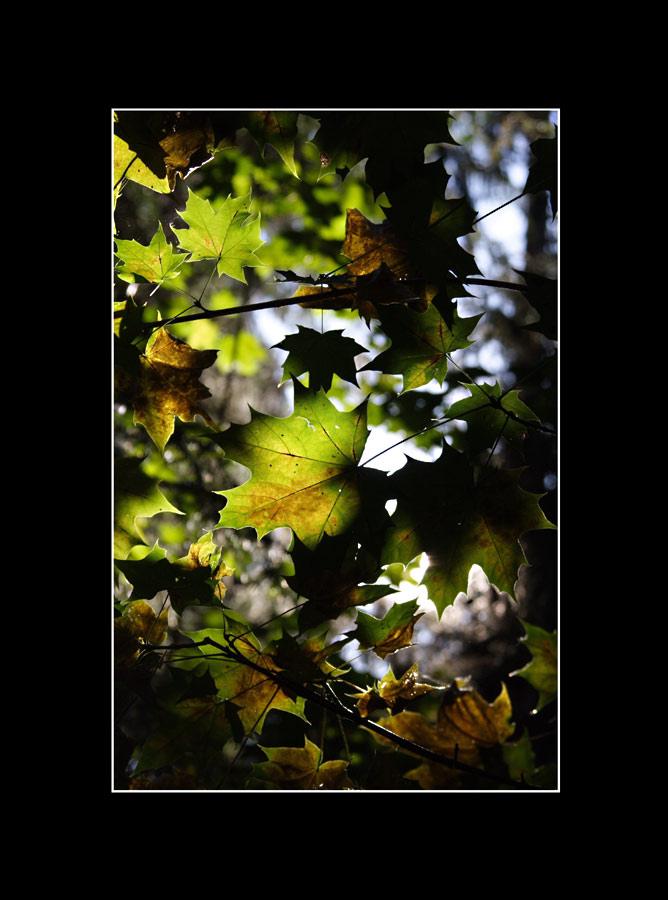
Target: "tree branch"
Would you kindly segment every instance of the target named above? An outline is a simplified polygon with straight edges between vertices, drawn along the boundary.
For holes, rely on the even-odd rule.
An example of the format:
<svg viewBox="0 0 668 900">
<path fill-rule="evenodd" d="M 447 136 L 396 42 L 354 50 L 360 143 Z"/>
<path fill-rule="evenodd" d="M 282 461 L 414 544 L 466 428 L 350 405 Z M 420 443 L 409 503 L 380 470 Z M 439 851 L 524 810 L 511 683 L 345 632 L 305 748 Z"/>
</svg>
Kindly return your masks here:
<svg viewBox="0 0 668 900">
<path fill-rule="evenodd" d="M 173 645 L 166 647 L 158 645 L 147 645 L 145 650 L 163 651 L 177 649 L 187 649 L 207 645 L 217 648 L 225 656 L 260 673 L 278 685 L 330 711 L 336 715 L 347 719 L 356 725 L 374 732 L 408 752 L 448 768 L 490 780 L 520 790 L 540 790 L 537 786 L 508 778 L 465 764 L 454 758 L 450 758 L 415 743 L 395 733 L 349 709 L 336 697 L 336 703 L 313 690 L 302 683 L 294 682 L 279 672 L 269 670 L 250 660 L 230 645 L 224 646 L 207 637 L 201 641 L 185 645 Z"/>
<path fill-rule="evenodd" d="M 185 322 L 241 314 L 265 309 L 278 308 L 305 303 L 312 301 L 331 300 L 332 304 L 347 294 L 352 294 L 354 289 L 330 289 L 317 294 L 266 301 L 254 304 L 249 304 L 218 310 L 205 310 L 190 315 L 173 317 L 169 322 L 159 321 L 148 323 L 142 327 L 142 332 L 150 332 L 167 324 L 179 324 Z M 468 278 L 458 279 L 452 279 L 453 283 L 498 288 L 515 291 L 524 292 L 528 290 L 528 286 L 509 282 L 485 279 Z M 409 283 L 420 279 L 404 279 Z"/>
</svg>

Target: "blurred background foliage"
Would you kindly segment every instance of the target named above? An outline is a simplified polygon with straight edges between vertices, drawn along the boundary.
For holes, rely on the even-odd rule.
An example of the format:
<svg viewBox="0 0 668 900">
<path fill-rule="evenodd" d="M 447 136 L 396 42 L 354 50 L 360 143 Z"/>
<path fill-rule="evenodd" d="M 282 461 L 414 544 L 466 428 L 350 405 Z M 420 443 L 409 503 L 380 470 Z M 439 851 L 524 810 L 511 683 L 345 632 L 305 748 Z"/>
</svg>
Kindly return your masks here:
<svg viewBox="0 0 668 900">
<path fill-rule="evenodd" d="M 364 163 L 323 176 L 319 151 L 312 141 L 319 121 L 300 113 L 294 158 L 298 179 L 271 145 L 262 152 L 246 128 L 236 129 L 212 160 L 176 182 L 172 193 L 158 193 L 131 181 L 125 183 L 115 209 L 116 237 L 148 244 L 159 220 L 169 241 L 191 189 L 217 206 L 229 195 L 252 194 L 252 210 L 260 213 L 264 244 L 258 252 L 262 266 L 245 269 L 246 285 L 226 276 L 210 278 L 210 260 L 184 266 L 182 274 L 162 285 L 115 283 L 115 300 L 143 305 L 145 321 L 159 308 L 163 319 L 182 313 L 202 291 L 204 308 L 218 309 L 292 296 L 296 286 L 279 282 L 278 269 L 316 277 L 348 263 L 339 251 L 345 235 L 346 209 L 357 209 L 375 224 L 384 221 L 385 195 L 375 198 L 364 177 Z M 394 600 L 419 598 L 424 615 L 416 625 L 413 644 L 382 662 L 372 654 L 346 648 L 360 685 L 385 675 L 388 661 L 397 678 L 417 660 L 421 675 L 444 682 L 467 675 L 490 701 L 498 694 L 500 680 L 529 661 L 517 615 L 551 632 L 556 626 L 556 533 L 543 531 L 529 535 L 523 545 L 531 567 L 522 567 L 515 595 L 519 605 L 493 589 L 459 597 L 440 622 L 420 583 L 420 559 L 406 569 L 394 564 L 382 576 L 404 593 L 362 608 L 379 618 Z M 292 412 L 292 385 L 281 383 L 286 352 L 272 348 L 300 325 L 318 330 L 341 329 L 369 351 L 356 359 L 358 370 L 389 344 L 380 328 L 368 328 L 355 312 L 289 307 L 172 325 L 169 330 L 197 350 L 218 350 L 217 362 L 201 376 L 212 396 L 201 403 L 219 428 L 250 421 L 250 408 L 279 418 Z M 133 425 L 133 412 L 120 398 L 115 407 L 115 455 L 143 458 L 142 471 L 160 481 L 160 490 L 183 515 L 164 513 L 143 521 L 147 544 L 158 541 L 171 559 L 184 556 L 192 543 L 216 526 L 223 500 L 217 493 L 244 482 L 248 472 L 207 441 L 204 423 L 177 420 L 163 459 L 143 428 Z M 450 177 L 446 197 L 465 197 L 480 218 L 522 192 L 532 160 L 529 145 L 540 137 L 553 137 L 557 113 L 545 111 L 454 111 L 449 130 L 458 143 L 426 146 L 425 162 L 441 159 Z M 452 357 L 476 382 L 498 380 L 504 390 L 517 384 L 522 400 L 549 426 L 556 429 L 557 390 L 556 345 L 530 326 L 538 317 L 521 293 L 476 286 L 457 304 L 461 316 L 485 313 L 472 335 L 476 342 Z M 212 533 L 234 575 L 226 577 L 228 603 L 247 618 L 265 642 L 296 626 L 296 597 L 284 579 L 292 572 L 289 529 L 279 529 L 257 542 L 253 529 L 222 529 Z M 459 244 L 473 254 L 484 278 L 521 283 L 518 270 L 557 277 L 557 233 L 546 191 L 525 196 L 480 222 Z M 351 410 L 368 394 L 374 453 L 430 426 L 455 400 L 468 396 L 462 371 L 452 365 L 441 388 L 436 381 L 402 394 L 402 377 L 358 371 L 358 388 L 335 376 L 329 397 L 340 409 Z M 533 430 L 519 448 L 500 439 L 492 464 L 526 468 L 521 483 L 526 490 L 546 494 L 540 506 L 556 525 L 556 440 Z M 423 460 L 438 457 L 443 436 L 459 451 L 467 448 L 466 424 L 454 422 L 412 438 L 376 461 L 380 467 L 400 468 L 406 454 Z M 281 743 L 291 728 L 299 745 L 305 723 L 288 715 L 271 712 L 262 739 L 270 747 L 274 725 Z M 548 761 L 555 759 L 554 703 L 536 716 L 535 734 L 544 731 L 549 738 L 535 745 Z M 369 777 L 403 789 L 413 786 L 400 778 L 401 763 L 379 756 Z M 179 624 L 186 631 L 218 624 L 215 610 L 187 608 Z M 522 678 L 511 678 L 513 709 L 528 711 L 535 703 L 535 690 Z M 374 739 L 358 729 L 349 739 L 353 758 L 362 758 Z M 325 730 L 325 759 L 334 758 L 342 737 L 334 721 Z M 333 623 L 328 640 L 354 626 L 354 610 Z M 119 571 L 115 571 L 117 603 L 122 604 L 132 589 Z M 126 732 L 143 728 L 139 709 L 125 724 Z M 253 757 L 234 777 L 241 787 Z M 150 601 L 158 613 L 163 597 Z M 423 708 L 437 701 L 425 696 Z M 170 628 L 178 624 L 170 612 Z"/>
</svg>

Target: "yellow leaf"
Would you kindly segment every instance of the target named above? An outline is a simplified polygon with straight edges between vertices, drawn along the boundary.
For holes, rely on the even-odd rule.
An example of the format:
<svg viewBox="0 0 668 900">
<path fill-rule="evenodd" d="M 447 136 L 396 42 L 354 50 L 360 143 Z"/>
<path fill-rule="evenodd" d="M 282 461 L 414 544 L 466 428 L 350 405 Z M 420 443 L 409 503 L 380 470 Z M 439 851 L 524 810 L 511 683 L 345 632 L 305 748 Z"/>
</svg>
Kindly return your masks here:
<svg viewBox="0 0 668 900">
<path fill-rule="evenodd" d="M 152 607 L 144 600 L 137 600 L 129 603 L 121 616 L 114 619 L 115 633 L 115 658 L 118 663 L 122 663 L 137 659 L 140 652 L 140 645 L 145 643 L 160 644 L 164 640 L 168 626 L 168 611 L 164 609 L 158 617 Z"/>
<path fill-rule="evenodd" d="M 457 759 L 462 763 L 475 766 L 480 765 L 479 747 L 488 748 L 505 742 L 514 732 L 514 726 L 510 721 L 512 712 L 510 700 L 505 683 L 492 705 L 474 690 L 460 687 L 465 683 L 458 681 L 449 691 L 442 705 L 435 725 L 430 724 L 422 714 L 403 712 L 378 722 L 388 730 L 421 746 L 452 759 L 457 748 Z M 437 763 L 428 762 L 406 774 L 406 778 L 417 780 L 425 790 L 452 785 L 453 773 Z M 391 743 L 388 739 L 375 735 L 381 743 Z"/>
<path fill-rule="evenodd" d="M 216 424 L 200 405 L 199 401 L 211 396 L 209 390 L 198 380 L 203 370 L 213 364 L 217 354 L 216 350 L 196 351 L 183 341 L 172 336 L 162 327 L 147 347 L 145 354 L 141 357 L 139 382 L 132 397 L 135 424 L 143 424 L 161 453 L 174 430 L 174 417 L 178 416 L 183 421 L 193 421 L 197 414 L 215 431 Z"/>
</svg>

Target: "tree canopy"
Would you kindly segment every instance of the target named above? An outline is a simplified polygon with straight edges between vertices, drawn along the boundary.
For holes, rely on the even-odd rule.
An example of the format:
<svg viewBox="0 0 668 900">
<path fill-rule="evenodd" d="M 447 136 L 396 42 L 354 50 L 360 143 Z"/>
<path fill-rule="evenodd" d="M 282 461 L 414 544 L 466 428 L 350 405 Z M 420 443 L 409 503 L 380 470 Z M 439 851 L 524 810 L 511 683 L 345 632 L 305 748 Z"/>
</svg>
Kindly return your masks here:
<svg viewBox="0 0 668 900">
<path fill-rule="evenodd" d="M 558 206 L 556 113 L 412 111 L 129 111 L 113 111 L 114 306 L 114 791 L 527 791 L 557 791 L 557 585 L 556 581 L 557 337 L 556 221 Z M 510 207 L 523 211 L 523 251 L 503 249 L 483 228 Z"/>
</svg>

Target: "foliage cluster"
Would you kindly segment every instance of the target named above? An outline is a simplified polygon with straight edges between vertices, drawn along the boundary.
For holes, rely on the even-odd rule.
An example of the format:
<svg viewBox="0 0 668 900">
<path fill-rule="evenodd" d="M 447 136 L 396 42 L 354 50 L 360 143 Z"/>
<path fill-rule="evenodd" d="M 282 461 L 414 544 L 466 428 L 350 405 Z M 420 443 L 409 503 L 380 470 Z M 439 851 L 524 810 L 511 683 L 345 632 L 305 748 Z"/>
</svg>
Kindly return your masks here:
<svg viewBox="0 0 668 900">
<path fill-rule="evenodd" d="M 447 155 L 456 145 L 447 111 L 118 112 L 114 112 L 114 370 L 116 402 L 114 493 L 115 790 L 555 790 L 556 757 L 543 752 L 535 723 L 546 710 L 556 715 L 556 633 L 529 595 L 521 610 L 517 600 L 518 577 L 530 569 L 532 540 L 552 539 L 554 525 L 545 512 L 544 491 L 528 488 L 534 442 L 555 447 L 556 280 L 523 269 L 507 284 L 486 280 L 465 244 L 479 218 L 465 196 L 448 195 Z M 439 619 L 482 596 L 510 613 L 513 652 L 500 676 L 487 681 L 431 670 L 426 608 Z M 455 355 L 475 346 L 483 314 L 461 315 L 459 302 L 492 285 L 514 292 L 529 312 L 518 328 L 533 337 L 539 360 L 505 387 L 480 368 L 464 368 Z M 557 214 L 557 139 L 551 135 L 532 142 L 533 162 L 521 195 L 541 194 Z M 267 310 L 286 312 L 272 350 L 283 353 L 281 389 L 269 391 L 273 362 L 260 323 Z M 423 643 L 425 653 L 400 671 L 390 665 L 393 655 Z M 407 450 L 406 463 L 392 471 L 374 467 L 397 445 Z M 423 600 L 406 599 L 405 587 L 420 582 Z"/>
</svg>

